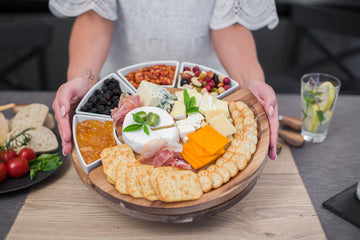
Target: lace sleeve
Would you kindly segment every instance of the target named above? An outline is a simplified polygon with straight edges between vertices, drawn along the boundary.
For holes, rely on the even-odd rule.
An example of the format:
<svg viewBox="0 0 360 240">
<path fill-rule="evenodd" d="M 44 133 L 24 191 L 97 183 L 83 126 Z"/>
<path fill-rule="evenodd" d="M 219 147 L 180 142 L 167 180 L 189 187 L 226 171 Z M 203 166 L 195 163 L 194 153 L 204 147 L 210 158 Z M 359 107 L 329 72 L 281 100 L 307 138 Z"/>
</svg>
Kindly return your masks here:
<svg viewBox="0 0 360 240">
<path fill-rule="evenodd" d="M 270 29 L 273 29 L 277 25 L 279 21 L 274 0 L 216 0 L 215 6 L 211 17 L 210 24 L 210 29 L 216 30 L 228 27 L 236 23 L 238 23 L 242 25 L 250 30 L 256 30 L 266 26 Z"/>
<path fill-rule="evenodd" d="M 49 9 L 55 16 L 60 17 L 72 17 L 77 16 L 87 11 L 92 10 L 96 12 L 101 16 L 106 19 L 113 21 L 117 19 L 117 7 L 116 0 L 49 0 Z"/>
</svg>

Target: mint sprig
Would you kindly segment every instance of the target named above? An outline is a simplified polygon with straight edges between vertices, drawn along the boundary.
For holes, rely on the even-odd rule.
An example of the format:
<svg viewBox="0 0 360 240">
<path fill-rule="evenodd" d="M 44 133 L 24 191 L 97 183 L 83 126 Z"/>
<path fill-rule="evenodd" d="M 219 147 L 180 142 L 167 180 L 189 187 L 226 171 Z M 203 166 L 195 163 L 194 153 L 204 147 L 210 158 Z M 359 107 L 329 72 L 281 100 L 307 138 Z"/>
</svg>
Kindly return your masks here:
<svg viewBox="0 0 360 240">
<path fill-rule="evenodd" d="M 188 89 L 184 89 L 183 94 L 184 102 L 186 110 L 186 114 L 198 112 L 199 111 L 199 107 L 195 107 L 196 101 L 196 99 L 193 95 L 190 99 L 190 96 L 187 90 Z"/>
</svg>

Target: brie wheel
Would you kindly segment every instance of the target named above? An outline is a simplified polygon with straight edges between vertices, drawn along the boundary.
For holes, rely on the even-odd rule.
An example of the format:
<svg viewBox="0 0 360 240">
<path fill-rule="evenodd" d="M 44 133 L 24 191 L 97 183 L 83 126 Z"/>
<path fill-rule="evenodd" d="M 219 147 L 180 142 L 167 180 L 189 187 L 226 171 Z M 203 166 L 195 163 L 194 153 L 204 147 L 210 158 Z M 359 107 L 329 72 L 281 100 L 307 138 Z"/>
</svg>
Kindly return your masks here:
<svg viewBox="0 0 360 240">
<path fill-rule="evenodd" d="M 129 132 L 122 132 L 122 137 L 123 141 L 133 149 L 133 151 L 140 154 L 145 144 L 151 140 L 156 139 L 162 139 L 175 142 L 179 142 L 179 134 L 177 128 L 175 127 L 175 123 L 172 117 L 164 110 L 160 108 L 156 107 L 141 107 L 134 109 L 127 114 L 124 120 L 123 126 L 122 130 L 128 126 L 137 123 L 133 119 L 133 114 L 138 112 L 143 111 L 147 113 L 152 112 L 158 114 L 160 118 L 159 124 L 154 127 L 158 128 L 165 127 L 165 128 L 157 130 L 153 130 L 148 126 L 149 131 L 149 135 L 145 134 L 143 129 L 137 131 Z M 174 127 L 166 127 L 172 125 Z"/>
</svg>

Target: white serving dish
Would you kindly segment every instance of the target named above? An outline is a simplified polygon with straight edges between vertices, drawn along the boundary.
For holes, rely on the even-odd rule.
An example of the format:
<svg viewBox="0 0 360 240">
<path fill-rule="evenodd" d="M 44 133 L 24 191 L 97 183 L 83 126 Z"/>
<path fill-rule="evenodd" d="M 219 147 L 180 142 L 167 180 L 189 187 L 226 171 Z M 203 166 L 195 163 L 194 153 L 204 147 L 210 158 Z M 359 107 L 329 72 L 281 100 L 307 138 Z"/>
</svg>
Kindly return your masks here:
<svg viewBox="0 0 360 240">
<path fill-rule="evenodd" d="M 78 123 L 91 119 L 92 120 L 98 120 L 102 122 L 109 121 L 112 119 L 96 116 L 95 116 L 75 114 L 73 118 L 72 133 L 73 131 L 73 138 L 75 146 L 77 157 L 82 167 L 86 174 L 88 174 L 94 169 L 101 165 L 101 160 L 100 158 L 89 164 L 85 163 L 85 162 L 79 149 L 79 147 L 76 138 L 76 127 Z M 119 145 L 119 141 L 116 141 L 118 145 Z"/>
<path fill-rule="evenodd" d="M 188 62 L 182 62 L 180 66 L 180 70 L 178 76 L 177 84 L 177 88 L 183 89 L 185 88 L 181 86 L 181 78 L 180 73 L 182 73 L 183 72 L 185 67 L 187 66 L 191 67 L 190 68 L 194 66 L 198 66 L 200 71 L 211 71 L 218 75 L 220 75 L 220 74 L 225 76 L 228 77 L 228 75 L 221 72 L 217 71 L 213 69 L 199 64 Z M 239 85 L 238 82 L 235 81 L 229 77 L 231 81 L 230 84 L 230 88 L 221 94 L 220 94 L 215 98 L 221 99 L 229 95 L 235 91 L 236 91 Z"/>
<path fill-rule="evenodd" d="M 169 85 L 162 85 L 160 86 L 166 87 L 170 87 L 174 88 L 176 85 L 177 76 L 179 71 L 179 62 L 175 60 L 167 60 L 163 61 L 154 61 L 141 63 L 129 66 L 118 70 L 117 73 L 124 82 L 136 93 L 136 88 L 132 86 L 132 84 L 127 80 L 125 76 L 130 72 L 133 72 L 141 68 L 146 67 L 163 64 L 166 65 L 175 65 L 176 67 L 173 82 L 173 84 Z"/>
<path fill-rule="evenodd" d="M 119 84 L 120 88 L 123 93 L 126 92 L 130 93 L 131 95 L 135 94 L 135 91 L 131 88 L 118 76 L 114 73 L 111 73 L 102 79 L 98 82 L 88 91 L 79 104 L 76 109 L 76 114 L 81 114 L 93 116 L 98 116 L 111 119 L 111 117 L 112 116 L 103 114 L 80 111 L 81 107 L 85 105 L 90 97 L 91 97 L 95 90 L 100 89 L 104 86 L 104 81 L 108 79 L 113 78 L 119 82 Z"/>
</svg>

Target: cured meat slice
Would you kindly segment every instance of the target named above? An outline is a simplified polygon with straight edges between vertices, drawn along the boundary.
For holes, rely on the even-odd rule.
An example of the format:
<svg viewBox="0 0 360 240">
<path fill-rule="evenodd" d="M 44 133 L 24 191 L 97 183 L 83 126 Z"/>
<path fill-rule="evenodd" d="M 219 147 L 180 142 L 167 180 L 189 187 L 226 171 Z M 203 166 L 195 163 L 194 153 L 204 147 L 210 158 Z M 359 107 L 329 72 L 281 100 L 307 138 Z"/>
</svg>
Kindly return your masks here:
<svg viewBox="0 0 360 240">
<path fill-rule="evenodd" d="M 111 114 L 113 121 L 114 126 L 117 127 L 121 127 L 127 113 L 136 108 L 140 106 L 140 99 L 138 95 L 130 95 L 127 93 L 122 93 L 120 97 L 118 105 L 118 108 L 115 108 L 111 110 Z"/>
<path fill-rule="evenodd" d="M 162 139 L 155 139 L 150 141 L 145 145 L 139 158 L 139 161 L 144 164 L 151 165 L 155 167 L 164 166 L 170 166 L 188 170 L 194 170 L 183 158 L 180 153 L 182 150 L 182 145 L 178 143 L 174 142 L 167 141 Z"/>
</svg>

